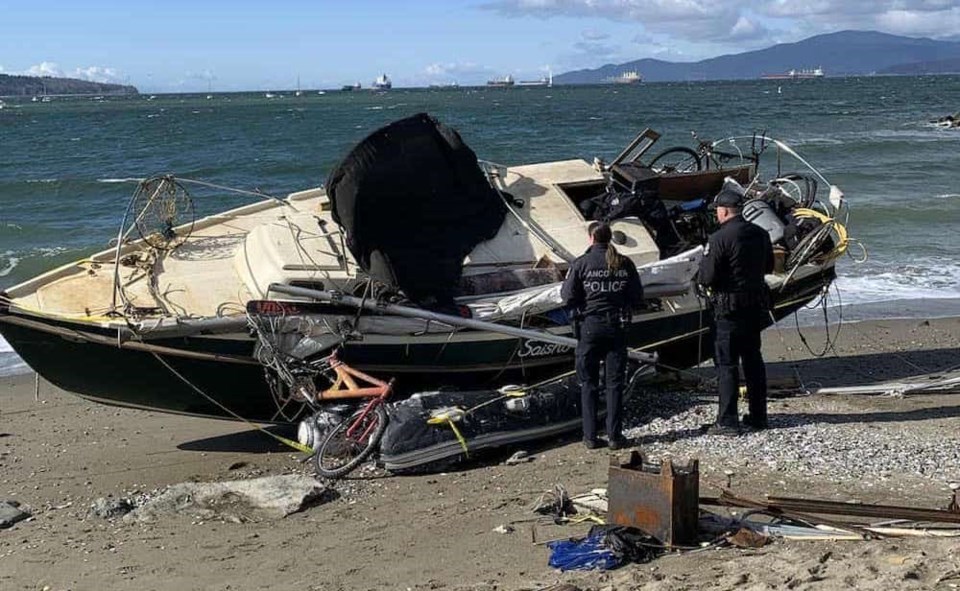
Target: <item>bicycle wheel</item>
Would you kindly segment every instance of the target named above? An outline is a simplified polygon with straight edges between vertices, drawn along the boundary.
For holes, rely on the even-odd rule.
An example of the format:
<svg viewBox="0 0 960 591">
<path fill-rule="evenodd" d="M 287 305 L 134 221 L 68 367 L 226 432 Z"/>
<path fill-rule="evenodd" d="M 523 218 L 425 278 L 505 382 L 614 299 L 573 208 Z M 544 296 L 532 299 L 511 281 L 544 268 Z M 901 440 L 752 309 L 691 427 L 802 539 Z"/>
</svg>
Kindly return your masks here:
<svg viewBox="0 0 960 591">
<path fill-rule="evenodd" d="M 665 173 L 679 173 L 696 172 L 702 170 L 702 163 L 699 156 L 694 150 L 684 147 L 674 147 L 666 150 L 657 155 L 650 163 L 650 168 L 658 172 Z"/>
<path fill-rule="evenodd" d="M 352 471 L 371 455 L 380 441 L 386 429 L 388 418 L 385 408 L 381 403 L 364 416 L 365 407 L 358 410 L 331 430 L 321 445 L 315 457 L 318 474 L 326 478 L 334 479 L 343 477 Z"/>
</svg>

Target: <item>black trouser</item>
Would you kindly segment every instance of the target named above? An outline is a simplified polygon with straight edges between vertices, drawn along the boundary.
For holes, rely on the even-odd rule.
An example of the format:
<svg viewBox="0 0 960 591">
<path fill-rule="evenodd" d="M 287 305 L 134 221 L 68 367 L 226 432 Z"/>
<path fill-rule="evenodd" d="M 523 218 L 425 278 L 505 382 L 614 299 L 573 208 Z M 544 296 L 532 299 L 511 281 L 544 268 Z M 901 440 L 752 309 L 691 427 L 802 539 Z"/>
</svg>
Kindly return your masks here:
<svg viewBox="0 0 960 591">
<path fill-rule="evenodd" d="M 602 316 L 592 315 L 586 317 L 581 323 L 579 340 L 576 351 L 576 370 L 578 379 L 581 385 L 581 405 L 583 421 L 583 436 L 585 440 L 597 440 L 597 400 L 600 388 L 600 367 L 601 361 L 605 362 L 606 400 L 606 429 L 608 437 L 611 441 L 621 439 L 622 407 L 622 400 L 625 387 L 625 379 L 627 355 L 625 333 L 618 318 L 614 316 Z"/>
<path fill-rule="evenodd" d="M 767 386 L 765 365 L 761 352 L 761 332 L 765 321 L 753 312 L 748 315 L 718 318 L 716 324 L 714 361 L 716 365 L 719 385 L 719 408 L 717 424 L 734 427 L 739 425 L 737 405 L 739 389 L 739 364 L 742 362 L 747 391 L 749 412 L 753 424 L 765 424 L 767 419 Z"/>
</svg>

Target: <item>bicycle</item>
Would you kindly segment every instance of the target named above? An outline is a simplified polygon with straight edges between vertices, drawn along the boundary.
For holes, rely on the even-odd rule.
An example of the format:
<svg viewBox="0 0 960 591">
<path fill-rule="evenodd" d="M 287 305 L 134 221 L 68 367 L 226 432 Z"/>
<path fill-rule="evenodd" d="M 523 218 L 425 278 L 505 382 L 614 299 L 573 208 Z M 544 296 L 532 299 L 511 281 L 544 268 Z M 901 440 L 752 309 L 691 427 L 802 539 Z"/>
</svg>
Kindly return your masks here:
<svg viewBox="0 0 960 591">
<path fill-rule="evenodd" d="M 330 367 L 337 375 L 334 385 L 320 393 L 319 400 L 332 400 L 352 398 L 369 397 L 369 401 L 349 417 L 340 422 L 329 431 L 315 453 L 315 465 L 319 475 L 332 479 L 342 478 L 351 472 L 372 454 L 383 437 L 388 421 L 385 405 L 393 389 L 393 380 L 384 382 L 349 366 L 334 357 Z M 367 386 L 358 386 L 356 378 L 367 382 Z"/>
<path fill-rule="evenodd" d="M 280 334 L 286 332 L 301 332 L 302 317 L 315 311 L 311 305 L 297 302 L 281 302 L 266 300 L 256 300 L 248 303 L 247 308 L 249 325 L 259 339 L 256 357 L 264 367 L 267 380 L 278 406 L 278 415 L 289 420 L 283 409 L 292 403 L 299 403 L 311 409 L 314 414 L 300 425 L 308 431 L 302 439 L 316 451 L 313 456 L 318 475 L 331 479 L 343 478 L 366 460 L 376 449 L 386 429 L 388 418 L 384 404 L 393 391 L 393 380 L 385 382 L 351 367 L 338 358 L 336 350 L 329 355 L 307 359 L 293 356 L 280 346 Z M 338 414 L 321 407 L 321 403 L 352 401 L 359 399 L 369 399 L 363 406 L 341 421 L 329 420 Z M 318 387 L 319 377 L 331 385 L 324 389 Z M 328 427 L 318 445 L 321 424 Z"/>
<path fill-rule="evenodd" d="M 691 173 L 714 169 L 721 169 L 725 167 L 731 162 L 741 163 L 748 161 L 756 165 L 760 154 L 752 148 L 750 155 L 745 155 L 736 145 L 730 142 L 737 152 L 727 152 L 716 149 L 718 142 L 706 140 L 700 140 L 695 131 L 690 133 L 698 144 L 696 150 L 682 146 L 677 146 L 669 148 L 661 152 L 651 160 L 649 167 L 657 172 L 664 174 L 675 173 Z"/>
</svg>

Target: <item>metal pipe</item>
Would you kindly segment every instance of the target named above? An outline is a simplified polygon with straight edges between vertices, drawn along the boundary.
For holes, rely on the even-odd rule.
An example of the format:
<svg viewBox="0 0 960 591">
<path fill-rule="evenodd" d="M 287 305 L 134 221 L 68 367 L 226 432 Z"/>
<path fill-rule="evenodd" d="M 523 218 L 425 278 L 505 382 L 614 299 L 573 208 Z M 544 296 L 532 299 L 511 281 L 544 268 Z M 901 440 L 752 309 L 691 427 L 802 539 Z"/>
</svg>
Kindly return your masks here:
<svg viewBox="0 0 960 591">
<path fill-rule="evenodd" d="M 815 499 L 805 499 L 782 497 L 767 497 L 767 506 L 771 508 L 819 514 L 845 515 L 889 519 L 903 519 L 928 522 L 960 523 L 960 512 L 948 511 L 927 508 L 840 502 Z"/>
<path fill-rule="evenodd" d="M 318 301 L 341 304 L 391 315 L 401 316 L 439 322 L 471 329 L 498 333 L 525 339 L 550 343 L 575 348 L 577 344 L 576 339 L 545 332 L 520 328 L 444 314 L 421 309 L 393 304 L 384 304 L 334 292 L 308 289 L 276 283 L 272 283 L 267 290 L 282 294 L 313 299 Z M 656 355 L 628 349 L 628 356 L 633 360 L 644 363 L 654 363 L 658 360 Z"/>
</svg>

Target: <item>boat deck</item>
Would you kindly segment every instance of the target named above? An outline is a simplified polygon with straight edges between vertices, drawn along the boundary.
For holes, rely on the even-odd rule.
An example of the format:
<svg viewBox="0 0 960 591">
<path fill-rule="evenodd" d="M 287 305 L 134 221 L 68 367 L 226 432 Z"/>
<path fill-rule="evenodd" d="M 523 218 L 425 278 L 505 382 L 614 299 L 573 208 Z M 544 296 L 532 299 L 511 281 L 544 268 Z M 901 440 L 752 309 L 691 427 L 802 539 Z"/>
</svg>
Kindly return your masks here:
<svg viewBox="0 0 960 591">
<path fill-rule="evenodd" d="M 243 315 L 247 300 L 268 298 L 267 287 L 274 282 L 349 291 L 357 284 L 357 267 L 329 210 L 330 204 L 322 188 L 290 194 L 282 203 L 276 200 L 263 201 L 198 220 L 188 238 L 173 251 L 155 251 L 139 240 L 125 244 L 120 253 L 119 284 L 115 310 L 134 310 L 141 320 L 181 317 L 210 317 Z M 587 222 L 560 188 L 565 183 L 603 182 L 603 176 L 582 159 L 507 168 L 498 184 L 515 200 L 496 237 L 477 246 L 465 261 L 464 275 L 481 274 L 504 268 L 527 268 L 547 262 L 563 267 L 588 248 Z M 7 291 L 14 307 L 26 313 L 100 324 L 115 324 L 123 319 L 106 315 L 114 310 L 115 249 L 110 249 L 51 271 Z M 612 225 L 626 237 L 619 249 L 639 265 L 657 260 L 660 254 L 647 230 L 638 220 L 619 220 Z"/>
</svg>

